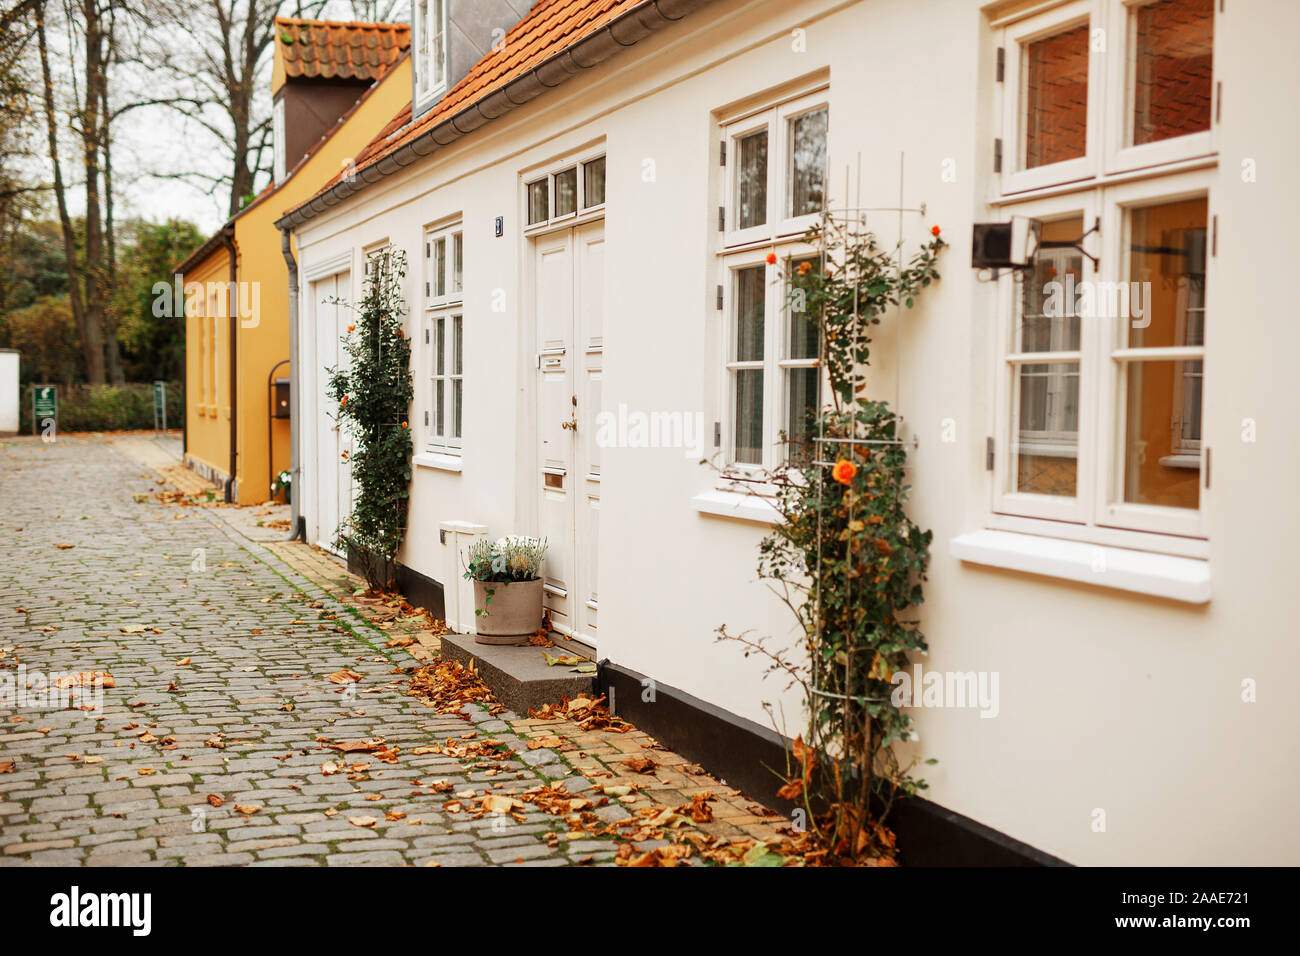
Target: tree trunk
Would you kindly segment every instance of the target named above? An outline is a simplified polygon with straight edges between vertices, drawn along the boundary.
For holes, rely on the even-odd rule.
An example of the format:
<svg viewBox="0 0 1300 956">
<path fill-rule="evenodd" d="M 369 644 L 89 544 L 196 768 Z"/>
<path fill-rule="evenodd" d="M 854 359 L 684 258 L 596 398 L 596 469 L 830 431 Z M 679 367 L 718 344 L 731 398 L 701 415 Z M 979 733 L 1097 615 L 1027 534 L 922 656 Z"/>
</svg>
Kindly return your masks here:
<svg viewBox="0 0 1300 956">
<path fill-rule="evenodd" d="M 85 227 L 85 313 L 87 337 L 85 348 L 88 354 L 87 379 L 93 385 L 103 385 L 106 380 L 105 347 L 103 245 L 100 203 L 100 182 L 99 153 L 103 71 L 103 37 L 97 0 L 81 0 L 85 34 L 85 106 L 82 119 L 83 162 L 86 198 Z"/>
<path fill-rule="evenodd" d="M 102 382 L 102 347 L 91 348 L 78 273 L 75 233 L 67 208 L 66 193 L 59 160 L 52 78 L 50 72 L 45 23 L 45 8 L 43 3 L 36 12 L 39 56 L 42 69 L 43 95 L 48 134 L 48 142 L 54 180 L 54 189 L 63 238 L 66 266 L 69 277 L 69 300 L 81 342 L 84 362 L 89 373 L 95 353 L 99 356 Z"/>
<path fill-rule="evenodd" d="M 116 250 L 112 182 L 111 141 L 111 114 L 109 108 L 108 85 L 109 60 L 105 60 L 101 102 L 103 133 L 102 143 L 104 175 L 106 261 L 104 273 L 105 277 L 106 294 L 111 294 L 116 288 Z M 106 311 L 106 355 L 109 380 L 114 384 L 122 384 L 125 380 L 120 347 L 117 335 L 117 318 L 113 309 Z M 110 37 L 110 60 L 112 46 Z"/>
</svg>

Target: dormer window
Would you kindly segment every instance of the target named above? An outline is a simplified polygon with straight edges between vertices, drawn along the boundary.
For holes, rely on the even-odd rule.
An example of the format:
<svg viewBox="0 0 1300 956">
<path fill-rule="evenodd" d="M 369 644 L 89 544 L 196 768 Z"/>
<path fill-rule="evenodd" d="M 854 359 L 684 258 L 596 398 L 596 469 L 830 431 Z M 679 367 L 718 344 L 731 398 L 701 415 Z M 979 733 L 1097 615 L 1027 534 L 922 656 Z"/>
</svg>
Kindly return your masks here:
<svg viewBox="0 0 1300 956">
<path fill-rule="evenodd" d="M 447 20 L 446 0 L 417 0 L 414 8 L 415 12 L 414 21 L 416 56 L 415 60 L 416 112 L 428 107 L 447 89 Z"/>
</svg>

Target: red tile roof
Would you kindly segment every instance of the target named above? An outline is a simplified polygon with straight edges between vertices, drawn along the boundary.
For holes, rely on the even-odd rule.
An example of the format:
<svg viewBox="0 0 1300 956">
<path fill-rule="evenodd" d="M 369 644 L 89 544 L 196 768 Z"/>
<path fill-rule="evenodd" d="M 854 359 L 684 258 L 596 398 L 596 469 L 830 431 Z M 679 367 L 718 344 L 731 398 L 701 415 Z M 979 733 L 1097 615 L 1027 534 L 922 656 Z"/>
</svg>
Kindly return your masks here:
<svg viewBox="0 0 1300 956">
<path fill-rule="evenodd" d="M 410 27 L 404 23 L 335 22 L 277 17 L 275 35 L 286 78 L 307 78 L 375 80 L 383 76 L 410 46 Z"/>
<path fill-rule="evenodd" d="M 491 93 L 580 41 L 623 14 L 641 4 L 644 0 L 538 0 L 526 16 L 507 32 L 502 42 L 475 64 L 467 75 L 445 94 L 435 107 L 412 122 L 412 109 L 409 103 L 357 156 L 355 172 L 359 172 L 461 110 L 485 98 Z M 341 173 L 321 188 L 317 195 L 326 191 L 340 181 Z"/>
</svg>

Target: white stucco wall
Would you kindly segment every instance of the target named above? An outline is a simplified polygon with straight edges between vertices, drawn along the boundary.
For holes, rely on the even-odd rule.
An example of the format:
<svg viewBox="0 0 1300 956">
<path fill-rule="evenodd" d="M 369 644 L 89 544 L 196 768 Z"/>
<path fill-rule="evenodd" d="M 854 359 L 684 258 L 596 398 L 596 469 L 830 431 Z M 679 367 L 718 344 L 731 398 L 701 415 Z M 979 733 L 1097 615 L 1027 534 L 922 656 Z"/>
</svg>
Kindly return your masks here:
<svg viewBox="0 0 1300 956">
<path fill-rule="evenodd" d="M 521 237 L 521 172 L 603 139 L 607 155 L 605 409 L 702 410 L 711 438 L 721 381 L 716 283 L 717 132 L 712 111 L 820 69 L 830 71 L 832 200 L 842 202 L 845 171 L 861 162 L 862 206 L 897 207 L 902 154 L 905 206 L 927 205 L 926 216 L 905 215 L 903 239 L 913 249 L 936 222 L 952 244 L 939 263 L 943 279 L 899 325 L 888 319 L 876 337 L 871 391 L 896 403 L 921 443 L 912 458 L 913 516 L 935 535 L 922 624 L 932 647 L 925 668 L 999 673 L 1000 713 L 986 720 L 975 710 L 921 710 L 918 752 L 941 762 L 926 770 L 931 800 L 1078 864 L 1300 863 L 1300 832 L 1288 822 L 1300 774 L 1300 700 L 1290 689 L 1300 674 L 1300 591 L 1292 582 L 1300 537 L 1300 455 L 1290 365 L 1300 340 L 1284 281 L 1298 247 L 1286 214 L 1299 197 L 1289 166 L 1300 145 L 1290 106 L 1300 89 L 1300 69 L 1288 49 L 1299 13 L 1285 0 L 1230 6 L 1216 25 L 1216 78 L 1224 83 L 1218 169 L 1210 188 L 1220 236 L 1209 285 L 1204 436 L 1214 450 L 1212 490 L 1205 492 L 1213 599 L 1200 605 L 959 562 L 948 553 L 952 538 L 988 525 L 992 489 L 983 454 L 993 421 L 995 289 L 969 268 L 971 223 L 1001 218 L 990 207 L 994 36 L 975 1 L 811 3 L 718 3 L 309 223 L 297 235 L 301 268 L 349 253 L 358 276 L 361 248 L 386 238 L 417 259 L 424 224 L 461 212 L 465 235 L 466 397 L 462 472 L 415 467 L 405 563 L 448 584 L 439 522 L 465 520 L 486 525 L 492 535 L 536 530 L 534 348 L 524 287 L 531 240 Z M 607 449 L 603 459 L 599 654 L 764 724 L 763 701 L 782 701 L 781 683 L 760 681 L 760 664 L 713 640 L 716 626 L 788 634 L 789 615 L 754 577 L 762 525 L 701 514 L 690 499 L 715 485 L 712 473 L 674 449 Z M 897 237 L 898 215 L 881 212 L 868 221 L 888 243 Z M 1258 441 L 1240 441 L 1242 419 L 1257 421 Z M 1244 679 L 1258 681 L 1258 702 L 1240 700 Z M 1240 161 L 1255 160 L 1258 181 L 1242 182 Z M 794 27 L 807 29 L 805 53 L 791 50 Z M 955 443 L 938 438 L 948 418 L 957 426 Z M 505 313 L 491 311 L 493 290 L 504 292 Z M 797 730 L 796 702 L 786 694 L 784 710 Z M 1091 828 L 1097 808 L 1107 814 L 1104 834 Z M 409 286 L 414 315 L 421 291 L 413 274 Z M 955 161 L 955 181 L 940 176 L 947 159 Z M 506 221 L 502 239 L 491 233 L 497 215 Z"/>
<path fill-rule="evenodd" d="M 20 356 L 17 351 L 7 350 L 0 350 L 0 435 L 17 433 L 20 427 L 21 397 L 19 380 L 20 376 Z"/>
</svg>

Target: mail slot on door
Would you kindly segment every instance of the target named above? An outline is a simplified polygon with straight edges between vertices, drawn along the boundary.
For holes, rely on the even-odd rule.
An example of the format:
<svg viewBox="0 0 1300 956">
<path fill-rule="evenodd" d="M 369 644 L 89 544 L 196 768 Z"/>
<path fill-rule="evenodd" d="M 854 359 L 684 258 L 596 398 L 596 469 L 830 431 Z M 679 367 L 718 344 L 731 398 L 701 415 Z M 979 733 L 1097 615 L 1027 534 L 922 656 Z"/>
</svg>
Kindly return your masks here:
<svg viewBox="0 0 1300 956">
<path fill-rule="evenodd" d="M 563 356 L 544 356 L 542 359 L 542 368 L 555 368 L 563 366 Z"/>
</svg>

